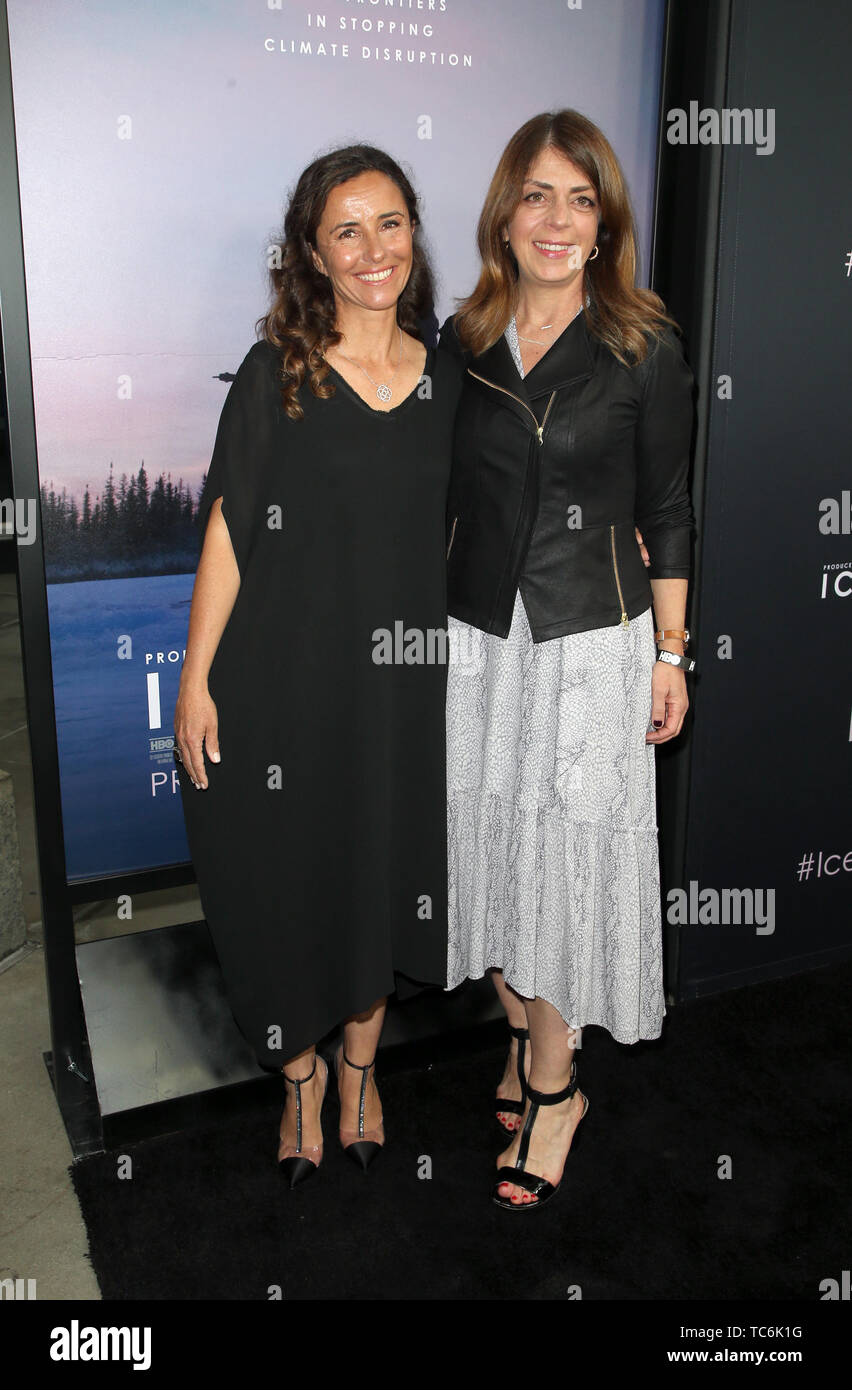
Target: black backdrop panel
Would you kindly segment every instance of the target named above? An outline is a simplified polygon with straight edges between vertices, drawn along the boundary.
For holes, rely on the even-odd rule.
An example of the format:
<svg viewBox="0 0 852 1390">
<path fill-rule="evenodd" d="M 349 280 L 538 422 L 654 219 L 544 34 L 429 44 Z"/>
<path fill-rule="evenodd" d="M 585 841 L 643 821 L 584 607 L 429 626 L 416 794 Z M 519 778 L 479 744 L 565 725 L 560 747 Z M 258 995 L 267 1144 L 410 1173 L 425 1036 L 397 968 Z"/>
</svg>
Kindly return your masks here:
<svg viewBox="0 0 852 1390">
<path fill-rule="evenodd" d="M 693 698 L 693 750 L 684 887 L 760 890 L 772 932 L 746 923 L 723 925 L 721 901 L 714 921 L 681 928 L 680 997 L 796 970 L 849 952 L 852 891 L 852 817 L 850 813 L 852 681 L 852 537 L 850 523 L 850 302 L 852 283 L 845 261 L 852 250 L 852 196 L 842 147 L 848 128 L 852 14 L 845 0 L 804 7 L 792 0 L 734 0 L 726 106 L 775 113 L 775 152 L 758 155 L 756 145 L 725 146 L 704 526 L 699 656 L 702 670 Z M 730 400 L 715 394 L 722 375 L 731 376 Z"/>
</svg>

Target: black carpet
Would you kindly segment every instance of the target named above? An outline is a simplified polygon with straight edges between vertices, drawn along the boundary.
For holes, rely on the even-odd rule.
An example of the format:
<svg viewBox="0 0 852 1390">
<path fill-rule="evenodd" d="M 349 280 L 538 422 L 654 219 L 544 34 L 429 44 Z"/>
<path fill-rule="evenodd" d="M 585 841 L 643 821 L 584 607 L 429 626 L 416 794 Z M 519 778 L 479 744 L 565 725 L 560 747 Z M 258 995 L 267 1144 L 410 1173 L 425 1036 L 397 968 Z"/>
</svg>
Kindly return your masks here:
<svg viewBox="0 0 852 1390">
<path fill-rule="evenodd" d="M 503 1047 L 468 1053 L 407 1072 L 377 1071 L 389 1143 L 366 1176 L 339 1150 L 333 1072 L 324 1110 L 325 1156 L 317 1176 L 290 1193 L 276 1170 L 277 1132 L 284 1096 L 222 1125 L 133 1144 L 133 1179 L 119 1181 L 116 1152 L 83 1158 L 70 1168 L 88 1230 L 91 1258 L 105 1299 L 266 1300 L 276 1284 L 285 1299 L 564 1299 L 579 1284 L 583 1299 L 746 1299 L 819 1300 L 819 1283 L 848 1267 L 850 1078 L 846 1045 L 852 965 L 844 964 L 686 1004 L 669 1012 L 662 1040 L 624 1048 L 596 1027 L 584 1031 L 577 1072 L 590 1104 L 578 1150 L 569 1157 L 561 1191 L 546 1208 L 528 1213 L 502 1212 L 488 1200 L 501 1137 L 492 1113 L 492 1095 L 504 1061 Z M 731 1179 L 716 1176 L 725 1155 L 730 1157 Z M 426 1159 L 431 1162 L 431 1178 L 418 1177 Z"/>
</svg>

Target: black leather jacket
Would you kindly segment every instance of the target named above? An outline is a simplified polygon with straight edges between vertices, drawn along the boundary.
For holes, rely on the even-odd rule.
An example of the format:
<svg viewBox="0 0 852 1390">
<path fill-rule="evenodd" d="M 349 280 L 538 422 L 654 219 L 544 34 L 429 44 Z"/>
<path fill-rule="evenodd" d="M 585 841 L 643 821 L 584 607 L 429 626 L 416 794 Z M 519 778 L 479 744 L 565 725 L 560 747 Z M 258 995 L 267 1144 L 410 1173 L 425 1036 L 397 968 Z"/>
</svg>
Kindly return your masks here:
<svg viewBox="0 0 852 1390">
<path fill-rule="evenodd" d="M 689 577 L 693 513 L 687 486 L 693 418 L 693 378 L 675 333 L 667 327 L 661 340 L 652 339 L 644 362 L 627 368 L 589 331 L 582 312 L 524 378 L 520 377 L 504 336 L 478 357 L 462 351 L 450 317 L 441 328 L 440 348 L 461 357 L 467 368 L 455 423 L 454 453 L 447 508 L 448 613 L 503 639 L 509 633 L 516 594 L 519 586 L 535 642 L 635 619 L 652 604 L 651 578 Z M 637 525 L 649 552 L 651 567 L 644 566 L 635 536 Z"/>
</svg>

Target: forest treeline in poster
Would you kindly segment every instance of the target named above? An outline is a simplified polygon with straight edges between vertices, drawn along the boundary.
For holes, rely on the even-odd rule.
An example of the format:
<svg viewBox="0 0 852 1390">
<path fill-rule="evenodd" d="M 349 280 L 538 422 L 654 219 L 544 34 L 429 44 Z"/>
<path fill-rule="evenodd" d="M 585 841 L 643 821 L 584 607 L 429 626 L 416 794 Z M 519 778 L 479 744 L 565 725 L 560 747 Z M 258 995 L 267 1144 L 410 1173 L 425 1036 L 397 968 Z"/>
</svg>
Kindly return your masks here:
<svg viewBox="0 0 852 1390">
<path fill-rule="evenodd" d="M 88 484 L 80 502 L 63 487 L 60 493 L 50 484 L 42 484 L 40 491 L 47 583 L 195 572 L 199 552 L 198 507 L 206 474 L 196 494 L 180 478 L 174 484 L 170 474 L 161 474 L 150 484 L 143 460 L 135 475 L 123 472 L 116 483 L 112 463 L 101 491 L 93 496 Z"/>
</svg>

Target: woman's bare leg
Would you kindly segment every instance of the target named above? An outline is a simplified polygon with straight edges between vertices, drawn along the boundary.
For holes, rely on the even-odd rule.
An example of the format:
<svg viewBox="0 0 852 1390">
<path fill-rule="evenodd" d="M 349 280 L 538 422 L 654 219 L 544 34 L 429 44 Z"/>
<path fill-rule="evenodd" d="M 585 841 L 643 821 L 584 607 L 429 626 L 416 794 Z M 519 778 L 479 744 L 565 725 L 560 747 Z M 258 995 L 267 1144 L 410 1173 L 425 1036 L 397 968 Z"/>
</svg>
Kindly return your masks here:
<svg viewBox="0 0 852 1390">
<path fill-rule="evenodd" d="M 539 997 L 526 1003 L 526 1013 L 529 1021 L 531 1060 L 529 1083 L 535 1090 L 555 1093 L 569 1085 L 573 1057 L 578 1038 L 554 1007 Z M 533 1129 L 525 1169 L 545 1178 L 555 1186 L 560 1180 L 575 1129 L 583 1112 L 584 1098 L 579 1088 L 569 1100 L 539 1108 Z M 499 1194 L 520 1203 L 538 1200 L 518 1185 L 505 1183 L 498 1188 Z M 511 1144 L 498 1158 L 497 1167 L 514 1165 L 521 1139 L 517 1133 Z M 526 1119 L 530 1103 L 528 1099 L 521 1123 Z"/>
<path fill-rule="evenodd" d="M 528 1024 L 525 1000 L 506 984 L 502 971 L 494 969 L 490 972 L 496 991 L 506 1013 L 509 1026 L 527 1029 Z M 511 1036 L 509 1051 L 503 1076 L 496 1089 L 496 1099 L 521 1100 L 521 1094 L 517 1068 L 518 1040 Z M 516 1130 L 521 1122 L 521 1117 L 510 1112 L 498 1112 L 498 1117 L 508 1130 Z M 525 1063 L 525 1073 L 529 1076 L 530 1054 L 528 1045 L 526 1050 Z"/>
<path fill-rule="evenodd" d="M 344 1049 L 346 1058 L 357 1067 L 366 1065 L 375 1059 L 386 1012 L 386 998 L 381 998 L 363 1012 L 347 1019 L 344 1024 Z M 341 1060 L 338 1084 L 341 1103 L 341 1129 L 357 1132 L 362 1073 L 347 1065 Z M 375 1070 L 370 1069 L 365 1099 L 364 1125 L 367 1130 L 375 1128 L 382 1120 L 382 1108 L 375 1082 Z"/>
<path fill-rule="evenodd" d="M 302 1151 L 310 1150 L 323 1143 L 320 1116 L 326 1073 L 324 1058 L 317 1058 L 314 1045 L 287 1061 L 282 1069 L 284 1075 L 292 1081 L 299 1080 L 303 1082 L 300 1089 L 302 1106 Z M 279 1160 L 296 1152 L 297 1134 L 297 1120 L 296 1087 L 288 1081 L 285 1085 L 286 1098 L 280 1128 Z M 311 1073 L 316 1060 L 316 1066 L 310 1081 L 305 1080 Z"/>
</svg>

